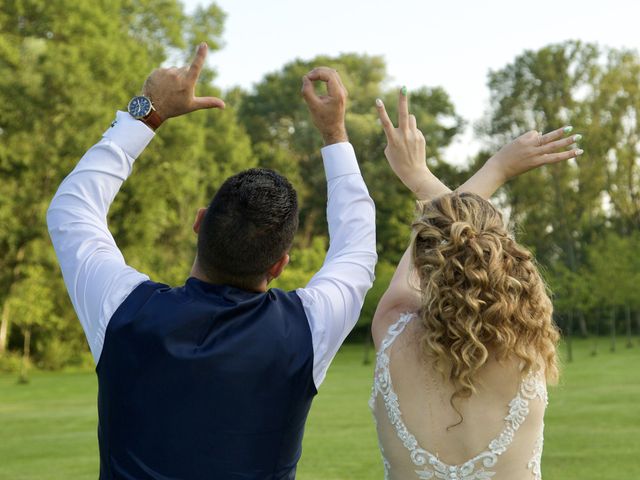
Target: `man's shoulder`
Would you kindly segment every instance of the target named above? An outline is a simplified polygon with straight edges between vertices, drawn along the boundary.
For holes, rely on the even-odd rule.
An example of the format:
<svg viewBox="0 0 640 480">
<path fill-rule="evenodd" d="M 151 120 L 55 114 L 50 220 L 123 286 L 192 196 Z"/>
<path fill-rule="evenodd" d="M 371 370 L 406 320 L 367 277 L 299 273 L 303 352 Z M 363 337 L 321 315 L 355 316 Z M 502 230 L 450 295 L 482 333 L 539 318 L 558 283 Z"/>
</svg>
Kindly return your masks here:
<svg viewBox="0 0 640 480">
<path fill-rule="evenodd" d="M 292 290 L 285 290 L 278 288 L 270 288 L 266 293 L 272 298 L 276 300 L 283 301 L 287 301 L 293 303 L 303 309 L 303 304 L 299 292 L 300 289 Z"/>
<path fill-rule="evenodd" d="M 173 289 L 170 286 L 162 283 L 155 282 L 151 280 L 146 280 L 137 285 L 129 294 L 114 313 L 114 317 L 125 310 L 130 311 L 136 311 L 145 304 L 153 294 L 160 291 L 168 291 Z"/>
</svg>

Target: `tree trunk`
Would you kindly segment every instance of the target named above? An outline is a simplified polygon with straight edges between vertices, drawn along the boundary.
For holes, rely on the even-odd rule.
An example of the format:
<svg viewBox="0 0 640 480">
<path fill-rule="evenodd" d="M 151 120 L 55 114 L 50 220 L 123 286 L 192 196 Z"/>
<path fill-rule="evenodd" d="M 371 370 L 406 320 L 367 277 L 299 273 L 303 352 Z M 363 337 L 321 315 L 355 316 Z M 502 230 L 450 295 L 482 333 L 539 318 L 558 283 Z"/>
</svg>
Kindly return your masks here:
<svg viewBox="0 0 640 480">
<path fill-rule="evenodd" d="M 598 353 L 598 346 L 600 327 L 600 323 L 604 312 L 602 308 L 598 308 L 596 311 L 595 326 L 595 330 L 594 341 L 592 350 L 591 355 L 595 357 Z"/>
<path fill-rule="evenodd" d="M 631 310 L 629 304 L 626 305 L 625 320 L 626 335 L 627 339 L 626 346 L 628 348 L 633 348 L 632 335 Z"/>
<path fill-rule="evenodd" d="M 572 338 L 573 318 L 573 309 L 570 309 L 566 321 L 566 334 L 567 356 L 567 362 L 570 363 L 573 361 Z"/>
<path fill-rule="evenodd" d="M 9 326 L 9 304 L 7 300 L 5 300 L 2 309 L 0 324 L 0 357 L 6 350 L 8 340 Z"/>
<path fill-rule="evenodd" d="M 10 316 L 8 300 L 8 293 L 5 297 L 5 301 L 2 308 L 0 323 L 0 356 L 6 351 L 8 341 L 9 331 Z M 12 270 L 12 276 L 5 291 L 10 292 L 12 285 L 17 279 L 20 266 L 25 254 L 25 247 L 21 246 L 17 251 L 15 257 L 15 264 Z"/>
<path fill-rule="evenodd" d="M 303 227 L 299 229 L 303 234 L 299 237 L 303 239 L 299 245 L 303 248 L 310 247 L 313 239 L 313 233 L 316 220 L 318 216 L 317 211 L 310 211 L 305 220 Z"/>
<path fill-rule="evenodd" d="M 367 335 L 365 335 L 364 348 L 363 365 L 369 365 L 371 362 L 370 357 L 370 353 L 372 342 L 372 338 L 370 329 L 369 327 Z"/>
<path fill-rule="evenodd" d="M 610 351 L 615 353 L 616 349 L 616 311 L 615 307 L 611 307 L 610 318 L 610 326 L 611 342 Z"/>
<path fill-rule="evenodd" d="M 587 323 L 585 313 L 579 310 L 578 315 L 578 323 L 580 331 L 580 334 L 582 338 L 587 338 L 589 335 Z"/>
<path fill-rule="evenodd" d="M 30 357 L 31 328 L 27 327 L 24 332 L 23 354 L 20 375 L 18 383 L 24 384 L 29 383 L 28 372 Z"/>
</svg>

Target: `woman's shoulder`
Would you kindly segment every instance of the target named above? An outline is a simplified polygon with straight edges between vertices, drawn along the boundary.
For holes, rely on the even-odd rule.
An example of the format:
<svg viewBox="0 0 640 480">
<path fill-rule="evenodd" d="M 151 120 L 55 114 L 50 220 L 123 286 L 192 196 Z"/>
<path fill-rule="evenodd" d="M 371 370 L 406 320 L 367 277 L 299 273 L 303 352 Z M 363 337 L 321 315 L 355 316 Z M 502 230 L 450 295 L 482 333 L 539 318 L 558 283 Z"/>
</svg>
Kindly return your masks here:
<svg viewBox="0 0 640 480">
<path fill-rule="evenodd" d="M 371 330 L 374 343 L 377 349 L 378 349 L 388 334 L 391 327 L 396 324 L 402 319 L 408 320 L 415 317 L 418 313 L 415 308 L 415 306 L 407 305 L 396 305 L 383 311 L 377 310 L 373 318 Z"/>
</svg>

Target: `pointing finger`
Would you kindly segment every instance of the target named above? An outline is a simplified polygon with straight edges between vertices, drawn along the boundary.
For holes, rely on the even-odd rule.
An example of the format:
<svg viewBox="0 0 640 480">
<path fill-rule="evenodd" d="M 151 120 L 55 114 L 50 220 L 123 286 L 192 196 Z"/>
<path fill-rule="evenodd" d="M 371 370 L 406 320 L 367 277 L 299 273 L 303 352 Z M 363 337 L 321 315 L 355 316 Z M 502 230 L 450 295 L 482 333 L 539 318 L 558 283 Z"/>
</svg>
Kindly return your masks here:
<svg viewBox="0 0 640 480">
<path fill-rule="evenodd" d="M 398 120 L 400 129 L 407 129 L 409 126 L 409 120 L 407 92 L 407 88 L 403 86 L 400 90 L 399 94 L 398 113 Z"/>
<path fill-rule="evenodd" d="M 381 123 L 388 141 L 391 137 L 393 135 L 394 127 L 386 111 L 384 104 L 381 99 L 376 99 L 376 106 Z"/>
<path fill-rule="evenodd" d="M 564 135 L 570 133 L 574 127 L 569 126 L 565 126 L 547 133 L 540 137 L 541 143 L 543 145 L 552 141 L 560 138 Z"/>
<path fill-rule="evenodd" d="M 415 115 L 411 114 L 410 116 L 409 114 L 409 128 L 412 130 L 417 130 L 417 121 Z"/>
<path fill-rule="evenodd" d="M 195 83 L 196 79 L 197 80 L 204 65 L 208 50 L 207 44 L 203 42 L 198 46 L 195 57 L 189 68 L 187 74 L 187 78 L 191 81 Z"/>
</svg>

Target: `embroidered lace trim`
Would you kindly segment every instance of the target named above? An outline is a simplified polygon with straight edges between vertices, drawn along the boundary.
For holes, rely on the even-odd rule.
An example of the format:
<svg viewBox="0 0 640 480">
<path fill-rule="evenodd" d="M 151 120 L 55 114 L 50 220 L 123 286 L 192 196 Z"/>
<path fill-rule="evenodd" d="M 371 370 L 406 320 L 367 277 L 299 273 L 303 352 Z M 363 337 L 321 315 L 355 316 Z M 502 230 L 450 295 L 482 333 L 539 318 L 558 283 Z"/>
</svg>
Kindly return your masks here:
<svg viewBox="0 0 640 480">
<path fill-rule="evenodd" d="M 394 392 L 389 370 L 389 357 L 386 352 L 396 338 L 415 315 L 406 312 L 390 327 L 377 355 L 374 381 L 369 406 L 373 411 L 375 399 L 378 393 L 382 395 L 389 420 L 394 427 L 398 437 L 409 451 L 410 457 L 416 468 L 415 472 L 420 480 L 436 479 L 441 480 L 486 480 L 494 476 L 495 472 L 490 469 L 496 465 L 499 456 L 506 451 L 513 440 L 516 432 L 524 422 L 529 412 L 529 401 L 538 398 L 547 404 L 548 400 L 545 386 L 538 375 L 530 374 L 522 380 L 519 391 L 509 404 L 509 412 L 505 419 L 505 427 L 501 433 L 489 443 L 488 449 L 462 464 L 456 465 L 449 465 L 443 462 L 435 455 L 420 447 L 414 435 L 410 433 L 403 421 L 397 394 Z M 541 480 L 540 461 L 542 451 L 543 437 L 541 433 L 536 443 L 532 458 L 527 466 L 535 475 L 536 480 Z M 381 447 L 386 479 L 388 477 L 391 466 L 384 456 L 384 452 Z"/>
<path fill-rule="evenodd" d="M 541 480 L 541 460 L 543 448 L 543 434 L 542 431 L 534 446 L 533 455 L 527 466 L 528 469 L 531 469 L 535 480 Z"/>
</svg>

